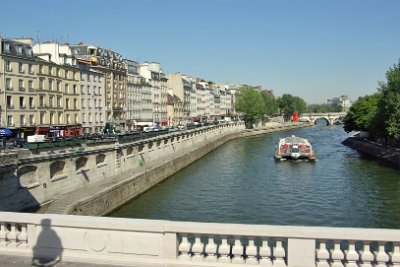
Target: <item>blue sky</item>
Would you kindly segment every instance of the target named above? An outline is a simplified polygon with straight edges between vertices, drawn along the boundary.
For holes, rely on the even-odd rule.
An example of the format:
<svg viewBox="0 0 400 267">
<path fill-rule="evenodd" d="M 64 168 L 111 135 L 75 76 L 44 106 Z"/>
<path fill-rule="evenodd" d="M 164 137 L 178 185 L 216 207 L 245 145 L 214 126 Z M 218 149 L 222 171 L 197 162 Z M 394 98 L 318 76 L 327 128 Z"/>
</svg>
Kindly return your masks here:
<svg viewBox="0 0 400 267">
<path fill-rule="evenodd" d="M 301 97 L 309 103 L 323 103 L 326 99 L 344 94 L 355 100 L 360 96 L 376 92 L 378 81 L 385 81 L 385 72 L 400 60 L 400 0 L 275 0 L 157 0 L 149 1 L 119 0 L 109 1 L 81 0 L 59 1 L 49 0 L 33 1 L 2 1 L 0 31 L 2 37 L 38 37 L 42 40 L 76 43 L 81 41 L 113 49 L 127 58 L 139 61 L 155 61 L 160 63 L 166 73 L 179 72 L 217 82 L 229 82 L 259 85 L 267 89 L 273 89 L 276 96 L 288 93 Z"/>
</svg>

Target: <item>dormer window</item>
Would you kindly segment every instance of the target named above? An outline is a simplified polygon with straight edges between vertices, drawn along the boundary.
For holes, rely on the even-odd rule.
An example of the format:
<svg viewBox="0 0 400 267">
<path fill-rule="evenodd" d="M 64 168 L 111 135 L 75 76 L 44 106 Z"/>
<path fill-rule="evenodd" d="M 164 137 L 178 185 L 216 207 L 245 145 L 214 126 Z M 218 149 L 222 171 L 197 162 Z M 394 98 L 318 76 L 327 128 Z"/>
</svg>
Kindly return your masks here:
<svg viewBox="0 0 400 267">
<path fill-rule="evenodd" d="M 4 52 L 9 53 L 11 49 L 10 48 L 10 44 L 8 43 L 4 43 Z"/>
<path fill-rule="evenodd" d="M 18 55 L 22 55 L 22 46 L 18 46 L 20 45 L 16 46 L 16 51 Z"/>
</svg>

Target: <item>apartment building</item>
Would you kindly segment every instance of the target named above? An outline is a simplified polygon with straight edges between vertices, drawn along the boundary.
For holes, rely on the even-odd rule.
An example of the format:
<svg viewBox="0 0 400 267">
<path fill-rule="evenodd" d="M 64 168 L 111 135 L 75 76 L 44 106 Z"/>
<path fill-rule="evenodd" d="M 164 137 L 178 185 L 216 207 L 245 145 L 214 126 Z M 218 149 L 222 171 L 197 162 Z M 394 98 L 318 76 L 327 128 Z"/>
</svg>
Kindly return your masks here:
<svg viewBox="0 0 400 267">
<path fill-rule="evenodd" d="M 77 62 L 80 70 L 80 74 L 81 112 L 81 116 L 83 131 L 86 134 L 90 134 L 102 132 L 105 125 L 105 121 L 106 113 L 104 106 L 105 97 L 104 94 L 105 91 L 104 86 L 105 85 L 104 78 L 104 73 L 91 69 L 91 62 L 82 59 L 78 59 Z"/>
<path fill-rule="evenodd" d="M 145 79 L 145 83 L 149 83 L 151 87 L 152 93 L 152 104 L 153 108 L 152 112 L 153 116 L 153 122 L 157 125 L 168 125 L 167 106 L 167 100 L 168 102 L 167 93 L 167 79 L 159 63 L 152 63 L 146 62 L 140 65 L 139 74 Z"/>
<path fill-rule="evenodd" d="M 64 125 L 80 125 L 81 121 L 80 104 L 81 104 L 80 85 L 80 71 L 68 45 L 61 45 L 57 43 L 38 43 L 33 46 L 33 50 L 37 60 L 38 72 L 37 70 L 38 86 L 37 92 L 38 102 L 37 108 L 39 113 L 37 124 L 39 125 L 52 127 Z"/>
<path fill-rule="evenodd" d="M 152 112 L 153 108 L 152 101 L 152 86 L 146 81 L 144 77 L 140 76 L 139 72 L 140 68 L 140 64 L 132 60 L 124 59 L 127 66 L 127 95 L 126 112 L 127 126 L 128 130 L 139 129 L 144 126 L 153 124 L 153 116 Z"/>
<path fill-rule="evenodd" d="M 76 45 L 70 45 L 72 53 L 76 58 L 78 60 L 84 60 L 90 62 L 90 66 L 91 70 L 102 73 L 104 76 L 104 92 L 102 92 L 103 96 L 105 111 L 105 126 L 107 130 L 117 132 L 125 129 L 126 121 L 126 79 L 126 66 L 120 54 L 112 50 L 92 45 L 80 43 Z"/>
<path fill-rule="evenodd" d="M 21 128 L 21 136 L 33 133 L 35 124 L 38 118 L 36 89 L 38 85 L 38 79 L 36 75 L 37 69 L 37 63 L 34 56 L 32 48 L 32 39 L 0 39 L 0 126 L 10 128 Z"/>
</svg>

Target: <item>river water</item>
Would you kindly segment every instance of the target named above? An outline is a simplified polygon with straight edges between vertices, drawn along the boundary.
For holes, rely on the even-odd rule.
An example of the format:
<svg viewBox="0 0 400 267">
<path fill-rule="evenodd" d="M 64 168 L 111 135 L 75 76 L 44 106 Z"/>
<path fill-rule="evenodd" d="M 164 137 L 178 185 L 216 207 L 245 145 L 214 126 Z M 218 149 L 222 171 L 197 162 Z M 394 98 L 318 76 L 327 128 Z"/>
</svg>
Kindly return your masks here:
<svg viewBox="0 0 400 267">
<path fill-rule="evenodd" d="M 400 228 L 400 172 L 364 158 L 355 151 L 340 144 L 349 135 L 344 132 L 341 126 L 327 126 L 322 123 L 312 127 L 273 133 L 255 137 L 244 138 L 231 141 L 174 175 L 164 182 L 129 202 L 108 216 L 118 217 L 208 222 L 260 224 L 384 228 Z M 291 135 L 301 136 L 308 139 L 317 153 L 318 161 L 310 162 L 274 161 L 273 154 L 280 137 L 285 137 Z"/>
</svg>

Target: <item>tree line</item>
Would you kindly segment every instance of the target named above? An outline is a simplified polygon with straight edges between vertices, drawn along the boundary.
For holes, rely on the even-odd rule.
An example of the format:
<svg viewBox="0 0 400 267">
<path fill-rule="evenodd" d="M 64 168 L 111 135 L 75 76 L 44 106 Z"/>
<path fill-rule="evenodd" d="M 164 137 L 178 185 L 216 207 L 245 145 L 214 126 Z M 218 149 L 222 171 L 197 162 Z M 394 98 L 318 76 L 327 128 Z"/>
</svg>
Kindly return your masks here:
<svg viewBox="0 0 400 267">
<path fill-rule="evenodd" d="M 368 132 L 371 140 L 393 146 L 400 147 L 400 60 L 399 63 L 390 68 L 386 73 L 387 82 L 380 82 L 376 93 L 359 98 L 352 106 L 344 119 L 344 128 L 345 132 L 358 131 Z"/>
<path fill-rule="evenodd" d="M 236 94 L 236 102 L 235 107 L 237 111 L 243 114 L 246 127 L 251 128 L 254 123 L 259 120 L 263 120 L 267 117 L 272 116 L 283 116 L 285 121 L 289 121 L 294 111 L 300 114 L 307 111 L 307 105 L 305 101 L 299 97 L 289 94 L 285 94 L 278 98 L 276 98 L 267 91 L 261 91 L 249 85 L 242 85 Z"/>
</svg>

